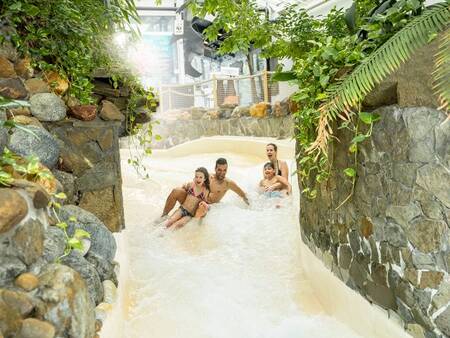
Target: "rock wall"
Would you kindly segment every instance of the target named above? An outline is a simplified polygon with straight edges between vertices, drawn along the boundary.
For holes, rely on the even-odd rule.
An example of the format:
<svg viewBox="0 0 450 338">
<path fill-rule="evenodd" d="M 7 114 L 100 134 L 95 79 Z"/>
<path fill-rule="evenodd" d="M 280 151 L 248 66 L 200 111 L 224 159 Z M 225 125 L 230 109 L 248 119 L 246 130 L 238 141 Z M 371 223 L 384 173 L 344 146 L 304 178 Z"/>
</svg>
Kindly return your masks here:
<svg viewBox="0 0 450 338">
<path fill-rule="evenodd" d="M 267 117 L 263 118 L 245 117 L 241 117 L 221 119 L 174 120 L 159 119 L 160 124 L 154 125 L 153 132 L 162 136 L 162 140 L 154 143 L 154 148 L 166 148 L 205 136 L 225 135 L 265 137 L 288 138 L 293 137 L 294 125 L 294 120 L 292 115 L 280 117 Z"/>
<path fill-rule="evenodd" d="M 0 337 L 18 337 L 39 338 L 68 337 L 93 338 L 101 327 L 101 308 L 105 306 L 103 302 L 112 302 L 117 282 L 113 259 L 116 248 L 115 241 L 111 233 L 101 221 L 92 214 L 74 205 L 61 206 L 51 218 L 48 205 L 52 197 L 41 184 L 16 179 L 11 188 L 0 188 Z M 68 255 L 66 234 L 61 228 L 54 225 L 58 221 L 65 221 L 68 225 L 66 231 L 68 236 L 74 236 L 76 229 L 82 229 L 90 233 L 90 238 L 83 240 L 83 251 L 73 250 Z"/>
<path fill-rule="evenodd" d="M 103 221 L 111 231 L 120 231 L 124 224 L 123 207 L 118 134 L 120 126 L 120 122 L 108 121 L 98 122 L 94 121 L 86 122 L 73 119 L 58 122 L 45 124 L 51 134 L 56 137 L 61 149 L 58 168 L 54 170 L 54 174 L 63 185 L 68 193 L 69 202 L 77 205 L 91 212 Z"/>
<path fill-rule="evenodd" d="M 369 301 L 385 309 L 389 316 L 398 317 L 413 337 L 450 337 L 450 145 L 450 124 L 443 112 L 430 108 L 402 108 L 396 105 L 376 109 L 383 119 L 374 125 L 373 136 L 361 145 L 358 157 L 357 178 L 354 194 L 348 202 L 336 209 L 351 191 L 351 182 L 343 173 L 343 169 L 352 165 L 347 147 L 352 136 L 338 130 L 338 136 L 343 142 L 335 142 L 330 150 L 330 158 L 333 168 L 329 181 L 322 184 L 315 200 L 302 199 L 300 217 L 302 239 L 317 256 L 348 286 L 358 292 Z"/>
<path fill-rule="evenodd" d="M 10 105 L 3 109 L 1 119 L 7 118 L 22 126 L 26 126 L 33 134 L 17 128 L 10 133 L 4 128 L 0 127 L 0 150 L 6 147 L 15 153 L 25 157 L 30 155 L 37 156 L 43 165 L 49 168 L 63 185 L 69 197 L 69 201 L 90 211 L 98 217 L 113 231 L 120 231 L 124 226 L 118 135 L 121 131 L 125 118 L 119 108 L 105 98 L 110 98 L 99 94 L 95 96 L 98 105 L 84 105 L 66 94 L 69 85 L 68 81 L 62 78 L 56 73 L 36 73 L 31 66 L 31 60 L 19 58 L 18 54 L 8 50 L 5 46 L 0 46 L 0 95 L 5 98 L 25 101 L 27 105 L 22 107 Z M 125 103 L 127 98 L 121 98 Z"/>
</svg>

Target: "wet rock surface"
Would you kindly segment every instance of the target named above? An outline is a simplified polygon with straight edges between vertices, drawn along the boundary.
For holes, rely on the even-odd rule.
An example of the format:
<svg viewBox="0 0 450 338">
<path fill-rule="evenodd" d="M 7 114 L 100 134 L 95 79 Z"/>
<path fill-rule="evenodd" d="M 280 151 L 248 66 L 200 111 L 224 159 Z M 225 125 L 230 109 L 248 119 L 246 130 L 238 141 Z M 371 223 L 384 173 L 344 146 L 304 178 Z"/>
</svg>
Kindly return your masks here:
<svg viewBox="0 0 450 338">
<path fill-rule="evenodd" d="M 332 153 L 334 165 L 330 181 L 318 190 L 318 197 L 314 200 L 302 199 L 300 221 L 302 228 L 302 237 L 322 260 L 330 254 L 338 264 L 332 269 L 339 278 L 349 277 L 342 281 L 369 300 L 387 310 L 395 311 L 412 334 L 425 337 L 445 337 L 449 335 L 450 311 L 448 290 L 450 286 L 448 241 L 450 234 L 450 227 L 448 213 L 450 197 L 450 171 L 443 159 L 450 159 L 450 146 L 442 146 L 450 132 L 450 124 L 444 122 L 446 115 L 432 108 L 401 108 L 397 105 L 376 109 L 383 119 L 374 125 L 372 138 L 361 144 L 358 160 L 358 177 L 353 198 L 340 208 L 336 214 L 331 213 L 350 192 L 351 185 L 347 185 L 341 170 L 353 165 L 348 158 L 345 142 L 334 143 Z M 336 136 L 345 141 L 352 137 L 339 131 Z M 436 139 L 436 129 L 440 138 Z"/>
</svg>

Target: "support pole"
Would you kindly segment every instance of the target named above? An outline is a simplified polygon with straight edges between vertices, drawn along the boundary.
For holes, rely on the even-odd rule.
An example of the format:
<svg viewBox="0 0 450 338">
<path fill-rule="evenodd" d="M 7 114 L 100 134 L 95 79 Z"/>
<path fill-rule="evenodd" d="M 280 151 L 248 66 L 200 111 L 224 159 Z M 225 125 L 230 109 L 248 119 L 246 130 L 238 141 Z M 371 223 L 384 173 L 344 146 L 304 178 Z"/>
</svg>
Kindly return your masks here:
<svg viewBox="0 0 450 338">
<path fill-rule="evenodd" d="M 269 100 L 269 96 L 268 79 L 268 74 L 267 70 L 264 70 L 262 74 L 263 85 L 264 95 L 264 102 L 270 103 Z"/>
</svg>

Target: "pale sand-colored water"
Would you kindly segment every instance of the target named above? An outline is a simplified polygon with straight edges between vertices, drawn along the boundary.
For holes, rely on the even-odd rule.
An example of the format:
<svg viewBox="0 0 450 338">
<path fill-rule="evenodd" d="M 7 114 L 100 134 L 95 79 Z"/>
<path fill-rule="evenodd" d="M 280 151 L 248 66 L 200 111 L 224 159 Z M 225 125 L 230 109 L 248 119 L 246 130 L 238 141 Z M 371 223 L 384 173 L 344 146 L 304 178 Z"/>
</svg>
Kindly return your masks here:
<svg viewBox="0 0 450 338">
<path fill-rule="evenodd" d="M 280 338 L 361 337 L 341 322 L 327 315 L 314 292 L 314 286 L 306 276 L 301 259 L 301 243 L 298 219 L 298 201 L 284 200 L 282 208 L 276 209 L 272 200 L 268 200 L 255 193 L 257 184 L 261 176 L 264 159 L 264 142 L 261 153 L 243 154 L 246 145 L 232 147 L 234 153 L 195 153 L 195 146 L 183 151 L 172 151 L 171 157 L 163 152 L 146 161 L 152 179 L 142 181 L 127 164 L 123 165 L 125 215 L 127 228 L 119 237 L 121 272 L 121 296 L 102 332 L 102 337 L 195 338 Z M 152 222 L 161 212 L 165 198 L 172 188 L 192 179 L 195 168 L 201 165 L 212 171 L 216 157 L 226 157 L 229 163 L 228 177 L 236 181 L 250 196 L 252 206 L 248 207 L 230 191 L 220 204 L 215 205 L 200 225 L 193 222 L 178 231 L 169 231 L 154 226 Z M 298 194 L 294 181 L 294 191 Z"/>
</svg>

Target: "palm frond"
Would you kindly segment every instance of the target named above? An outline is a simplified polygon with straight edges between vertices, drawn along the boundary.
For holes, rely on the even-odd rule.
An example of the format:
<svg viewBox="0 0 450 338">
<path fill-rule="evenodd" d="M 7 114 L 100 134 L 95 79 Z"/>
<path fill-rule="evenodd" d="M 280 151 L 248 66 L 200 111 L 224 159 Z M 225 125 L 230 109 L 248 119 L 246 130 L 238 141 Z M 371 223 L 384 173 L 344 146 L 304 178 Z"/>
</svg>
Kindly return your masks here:
<svg viewBox="0 0 450 338">
<path fill-rule="evenodd" d="M 441 3 L 431 7 L 421 15 L 415 18 L 357 66 L 353 72 L 343 80 L 341 84 L 333 88 L 329 95 L 331 99 L 320 107 L 320 119 L 318 127 L 318 134 L 316 139 L 306 151 L 311 152 L 319 151 L 326 152 L 331 129 L 330 122 L 337 116 L 344 120 L 348 120 L 352 109 L 378 84 L 390 74 L 399 68 L 402 63 L 409 59 L 416 50 L 428 43 L 431 34 L 444 30 L 450 22 L 450 9 L 448 3 Z M 448 38 L 445 47 L 440 50 L 440 61 L 442 66 L 438 68 L 437 75 L 439 79 L 437 86 L 441 100 L 448 103 L 449 88 L 448 72 L 449 57 L 448 52 Z"/>
<path fill-rule="evenodd" d="M 440 109 L 447 110 L 449 109 L 450 95 L 450 29 L 447 29 L 444 33 L 441 40 L 438 53 L 436 54 L 435 65 L 435 71 L 433 72 L 434 78 L 434 88 L 436 91 L 441 105 Z"/>
</svg>

